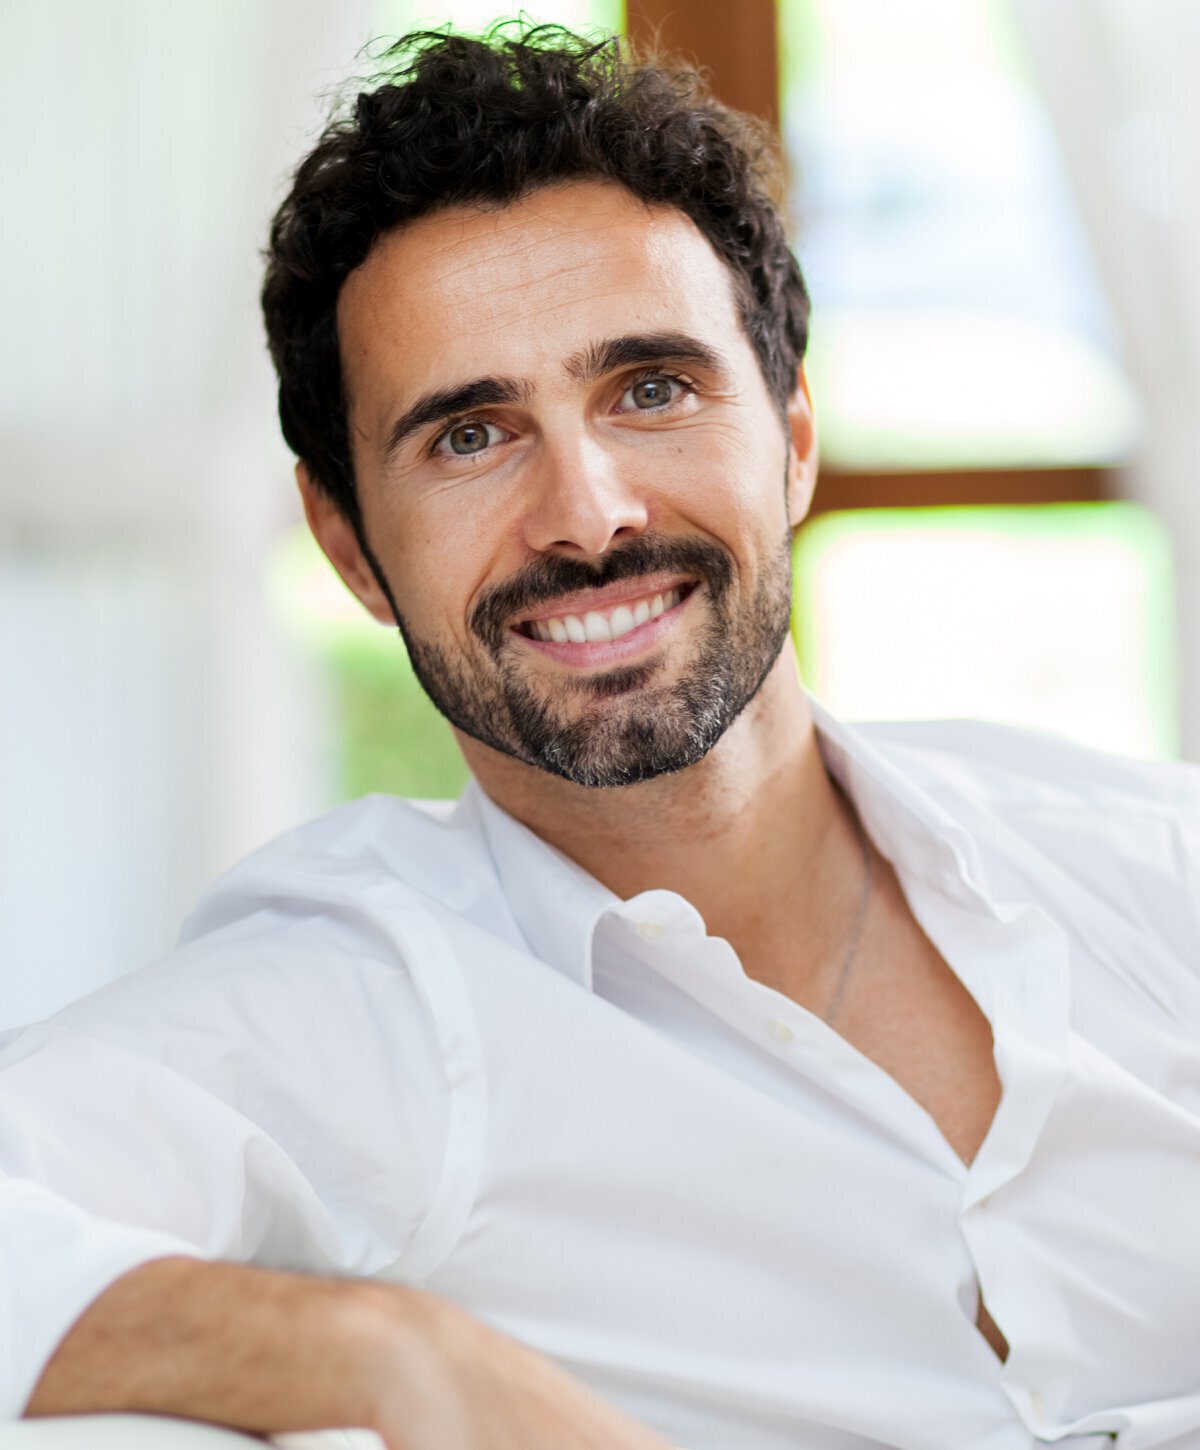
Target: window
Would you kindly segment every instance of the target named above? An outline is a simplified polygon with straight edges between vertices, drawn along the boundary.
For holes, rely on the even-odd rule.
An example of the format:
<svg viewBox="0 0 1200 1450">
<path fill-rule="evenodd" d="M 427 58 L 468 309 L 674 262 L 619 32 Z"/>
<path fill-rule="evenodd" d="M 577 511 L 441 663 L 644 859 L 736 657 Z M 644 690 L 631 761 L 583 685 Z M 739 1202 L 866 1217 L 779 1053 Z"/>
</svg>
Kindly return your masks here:
<svg viewBox="0 0 1200 1450">
<path fill-rule="evenodd" d="M 983 467 L 1120 462 L 1136 442 L 1139 415 L 1117 355 L 1113 325 L 1046 114 L 998 0 L 784 0 L 780 8 L 783 128 L 793 180 L 792 207 L 798 251 L 814 300 L 810 379 L 822 412 L 824 454 L 832 464 L 856 468 Z"/>
</svg>

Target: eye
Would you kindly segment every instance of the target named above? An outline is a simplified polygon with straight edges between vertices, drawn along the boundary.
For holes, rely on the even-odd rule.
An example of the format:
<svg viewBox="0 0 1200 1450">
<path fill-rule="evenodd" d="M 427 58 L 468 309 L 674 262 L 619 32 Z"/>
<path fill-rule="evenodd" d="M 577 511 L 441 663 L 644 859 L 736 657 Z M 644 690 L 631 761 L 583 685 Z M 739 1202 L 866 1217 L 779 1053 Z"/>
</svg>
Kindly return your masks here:
<svg viewBox="0 0 1200 1450">
<path fill-rule="evenodd" d="M 480 454 L 490 446 L 502 441 L 506 435 L 497 425 L 478 419 L 471 419 L 457 423 L 439 438 L 435 445 L 435 451 L 441 453 L 449 452 L 458 456 L 470 456 Z"/>
<path fill-rule="evenodd" d="M 648 411 L 665 408 L 678 399 L 686 388 L 681 380 L 667 374 L 652 374 L 639 378 L 628 387 L 622 396 L 623 411 Z"/>
</svg>

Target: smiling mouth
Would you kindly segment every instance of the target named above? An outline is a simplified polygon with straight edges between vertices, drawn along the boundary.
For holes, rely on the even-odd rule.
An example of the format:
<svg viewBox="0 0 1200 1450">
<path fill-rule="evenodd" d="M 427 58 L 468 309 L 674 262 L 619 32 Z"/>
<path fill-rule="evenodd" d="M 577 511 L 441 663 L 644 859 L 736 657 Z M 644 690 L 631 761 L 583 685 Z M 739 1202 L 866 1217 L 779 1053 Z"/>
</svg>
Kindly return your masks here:
<svg viewBox="0 0 1200 1450">
<path fill-rule="evenodd" d="M 695 589 L 694 583 L 684 583 L 663 591 L 625 600 L 612 607 L 581 612 L 565 612 L 561 615 L 523 621 L 515 626 L 516 632 L 526 637 L 544 642 L 581 644 L 610 642 L 620 638 L 679 604 Z"/>
</svg>

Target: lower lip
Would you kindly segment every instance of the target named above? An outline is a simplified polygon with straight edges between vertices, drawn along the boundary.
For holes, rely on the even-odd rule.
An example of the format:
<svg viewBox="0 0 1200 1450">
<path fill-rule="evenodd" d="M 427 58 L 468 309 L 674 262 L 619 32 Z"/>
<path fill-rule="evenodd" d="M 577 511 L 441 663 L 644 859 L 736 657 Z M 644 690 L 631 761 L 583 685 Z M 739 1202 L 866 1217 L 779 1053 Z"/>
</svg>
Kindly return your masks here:
<svg viewBox="0 0 1200 1450">
<path fill-rule="evenodd" d="M 520 642 L 558 662 L 578 668 L 612 667 L 629 661 L 657 645 L 675 627 L 683 610 L 695 593 L 694 589 L 676 605 L 613 641 L 560 642 L 539 640 L 515 631 L 511 631 Z"/>
</svg>

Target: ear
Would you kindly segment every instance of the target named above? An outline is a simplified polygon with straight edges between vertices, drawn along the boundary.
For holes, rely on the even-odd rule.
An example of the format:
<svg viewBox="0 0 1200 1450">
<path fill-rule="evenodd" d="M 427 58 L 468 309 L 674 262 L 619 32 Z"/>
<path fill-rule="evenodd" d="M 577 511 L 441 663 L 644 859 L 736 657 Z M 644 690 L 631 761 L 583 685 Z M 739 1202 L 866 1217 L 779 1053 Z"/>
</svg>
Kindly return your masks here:
<svg viewBox="0 0 1200 1450">
<path fill-rule="evenodd" d="M 818 450 L 816 426 L 805 371 L 800 367 L 797 373 L 796 385 L 788 404 L 786 412 L 789 440 L 787 503 L 790 524 L 794 530 L 803 520 L 810 508 L 818 474 Z"/>
<path fill-rule="evenodd" d="M 296 467 L 296 478 L 309 528 L 324 553 L 345 584 L 377 622 L 388 625 L 396 625 L 392 609 L 361 546 L 352 524 L 328 493 L 315 482 L 304 463 L 300 461 Z"/>
</svg>

